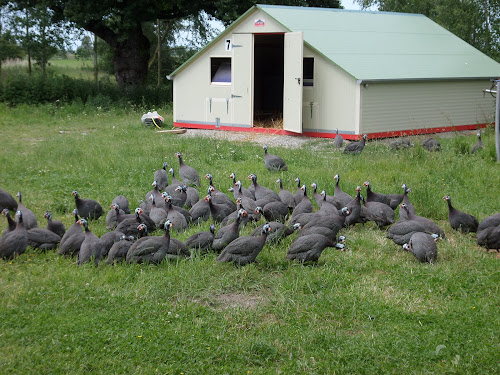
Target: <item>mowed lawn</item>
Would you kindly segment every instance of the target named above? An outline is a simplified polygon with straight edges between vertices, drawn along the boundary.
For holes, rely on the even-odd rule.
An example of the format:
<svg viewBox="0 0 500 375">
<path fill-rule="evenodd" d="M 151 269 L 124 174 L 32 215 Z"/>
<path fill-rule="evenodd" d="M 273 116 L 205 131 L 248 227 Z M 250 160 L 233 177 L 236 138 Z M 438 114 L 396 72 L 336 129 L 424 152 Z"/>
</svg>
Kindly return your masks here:
<svg viewBox="0 0 500 375">
<path fill-rule="evenodd" d="M 438 264 L 421 264 L 391 241 L 372 222 L 341 231 L 347 238 L 345 252 L 327 248 L 316 265 L 304 265 L 286 261 L 286 253 L 294 235 L 275 246 L 266 245 L 254 264 L 244 267 L 217 263 L 215 253 L 175 262 L 165 261 L 158 266 L 121 264 L 77 267 L 74 259 L 60 257 L 54 252 L 41 253 L 31 249 L 12 261 L 0 261 L 0 374 L 77 374 L 100 373 L 175 374 L 309 374 L 445 373 L 494 374 L 500 372 L 499 256 L 476 245 L 474 234 L 465 235 L 454 231 L 447 222 L 447 206 L 442 197 L 449 193 L 456 208 L 473 214 L 480 220 L 499 211 L 500 166 L 494 162 L 494 135 L 491 128 L 484 133 L 485 150 L 475 156 L 467 153 L 476 136 L 456 134 L 440 140 L 443 152 L 433 154 L 421 149 L 419 136 L 414 138 L 415 148 L 394 152 L 382 141 L 370 141 L 360 156 L 350 156 L 334 150 L 330 140 L 315 140 L 296 150 L 270 146 L 268 152 L 282 156 L 288 164 L 288 172 L 271 173 L 264 168 L 262 144 L 160 134 L 140 125 L 142 110 L 50 105 L 12 108 L 0 105 L 0 187 L 13 195 L 21 190 L 24 204 L 38 216 L 39 227 L 47 225 L 42 216 L 47 209 L 67 226 L 72 225 L 73 190 L 77 189 L 81 197 L 97 199 L 106 210 L 114 197 L 123 193 L 135 208 L 151 188 L 154 172 L 166 161 L 178 171 L 175 152 L 182 151 L 185 162 L 201 174 L 212 173 L 216 187 L 225 192 L 231 185 L 231 171 L 248 186 L 248 174 L 256 173 L 260 184 L 277 189 L 276 179 L 281 176 L 287 189 L 295 193 L 297 176 L 308 186 L 313 182 L 333 195 L 334 175 L 339 173 L 341 189 L 354 195 L 356 186 L 369 179 L 374 192 L 401 193 L 403 182 L 413 189 L 409 196 L 418 214 L 434 219 L 446 232 L 447 239 L 438 243 Z M 208 228 L 209 222 L 172 236 L 184 241 L 189 235 Z M 99 236 L 106 232 L 104 216 L 89 226 Z M 155 108 L 171 122 L 171 107 Z M 204 180 L 199 194 L 203 198 L 209 183 Z M 248 235 L 256 225 L 243 228 L 241 235 Z M 0 220 L 0 231 L 6 229 L 6 220 Z"/>
</svg>

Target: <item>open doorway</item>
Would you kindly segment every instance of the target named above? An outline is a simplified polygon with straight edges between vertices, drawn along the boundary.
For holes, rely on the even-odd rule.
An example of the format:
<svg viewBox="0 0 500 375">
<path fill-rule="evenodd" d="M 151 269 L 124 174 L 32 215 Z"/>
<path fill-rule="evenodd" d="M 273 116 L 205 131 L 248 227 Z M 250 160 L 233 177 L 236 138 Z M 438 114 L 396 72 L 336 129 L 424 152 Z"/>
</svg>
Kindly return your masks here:
<svg viewBox="0 0 500 375">
<path fill-rule="evenodd" d="M 284 34 L 254 34 L 254 127 L 261 127 L 283 129 L 283 95 L 284 73 Z"/>
</svg>

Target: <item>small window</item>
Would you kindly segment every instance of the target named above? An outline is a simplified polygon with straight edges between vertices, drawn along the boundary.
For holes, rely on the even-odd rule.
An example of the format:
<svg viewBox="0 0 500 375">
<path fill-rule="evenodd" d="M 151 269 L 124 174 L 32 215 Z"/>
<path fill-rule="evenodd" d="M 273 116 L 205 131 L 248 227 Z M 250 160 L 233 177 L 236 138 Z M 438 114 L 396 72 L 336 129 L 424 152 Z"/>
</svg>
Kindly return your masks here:
<svg viewBox="0 0 500 375">
<path fill-rule="evenodd" d="M 303 86 L 313 86 L 314 70 L 314 58 L 311 58 L 307 57 L 303 59 Z"/>
<path fill-rule="evenodd" d="M 228 85 L 231 84 L 231 58 L 211 58 L 211 83 L 216 84 Z"/>
</svg>

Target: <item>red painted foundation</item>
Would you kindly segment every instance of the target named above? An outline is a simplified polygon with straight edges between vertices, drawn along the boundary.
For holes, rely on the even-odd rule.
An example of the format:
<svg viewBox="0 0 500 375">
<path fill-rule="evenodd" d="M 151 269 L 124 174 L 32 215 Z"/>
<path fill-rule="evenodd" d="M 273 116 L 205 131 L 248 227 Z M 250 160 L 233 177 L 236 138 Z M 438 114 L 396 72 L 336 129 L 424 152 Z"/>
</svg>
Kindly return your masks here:
<svg viewBox="0 0 500 375">
<path fill-rule="evenodd" d="M 243 127 L 221 126 L 217 127 L 214 125 L 204 124 L 184 123 L 174 122 L 174 127 L 197 129 L 201 129 L 227 131 L 250 132 L 277 135 L 302 136 L 325 138 L 333 138 L 337 135 L 335 133 L 309 132 L 306 131 L 301 134 L 280 129 L 274 129 L 251 127 L 252 128 Z M 477 124 L 473 125 L 466 125 L 418 129 L 395 131 L 387 132 L 367 133 L 369 139 L 375 139 L 396 137 L 416 135 L 436 133 L 467 130 L 475 130 L 480 127 L 485 128 L 488 124 Z M 361 139 L 362 135 L 346 134 L 341 133 L 342 137 L 349 140 L 357 140 Z"/>
</svg>

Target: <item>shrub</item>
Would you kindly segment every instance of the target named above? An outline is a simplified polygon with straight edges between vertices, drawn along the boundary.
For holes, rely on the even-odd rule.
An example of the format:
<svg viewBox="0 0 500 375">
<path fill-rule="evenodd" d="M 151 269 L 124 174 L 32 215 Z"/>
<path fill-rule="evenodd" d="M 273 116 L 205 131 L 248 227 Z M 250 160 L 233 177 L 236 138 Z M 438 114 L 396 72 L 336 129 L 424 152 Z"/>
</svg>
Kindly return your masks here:
<svg viewBox="0 0 500 375">
<path fill-rule="evenodd" d="M 100 81 L 97 86 L 91 81 L 73 78 L 63 75 L 56 75 L 44 78 L 40 73 L 29 76 L 21 74 L 19 75 L 10 75 L 3 80 L 0 85 L 0 101 L 12 106 L 23 104 L 63 103 L 68 104 L 77 101 L 100 107 L 106 107 L 112 104 L 119 106 L 138 106 L 147 107 L 163 105 L 172 101 L 172 86 L 171 81 L 161 87 L 153 86 L 141 86 L 131 87 L 125 90 L 119 89 L 116 84 L 109 81 Z"/>
</svg>

